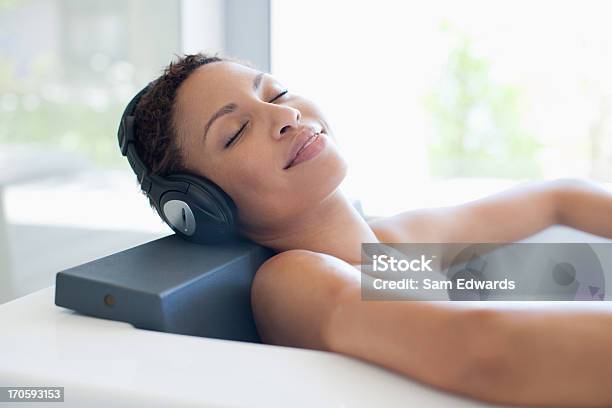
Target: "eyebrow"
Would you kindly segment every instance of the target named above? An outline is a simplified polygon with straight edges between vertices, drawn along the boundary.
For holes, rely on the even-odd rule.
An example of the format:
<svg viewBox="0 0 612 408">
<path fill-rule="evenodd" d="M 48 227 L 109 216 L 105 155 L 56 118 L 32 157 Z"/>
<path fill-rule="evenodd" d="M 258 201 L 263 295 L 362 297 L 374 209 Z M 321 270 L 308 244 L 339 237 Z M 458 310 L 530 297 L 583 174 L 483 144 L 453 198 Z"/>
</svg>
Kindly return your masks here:
<svg viewBox="0 0 612 408">
<path fill-rule="evenodd" d="M 232 102 L 223 106 L 213 114 L 207 123 L 204 129 L 204 143 L 206 140 L 207 134 L 210 128 L 215 121 L 221 117 L 227 114 L 235 112 L 238 107 L 237 104 Z M 261 72 L 255 76 L 252 83 L 252 89 L 256 92 L 259 88 L 261 84 L 263 77 L 266 73 Z"/>
</svg>

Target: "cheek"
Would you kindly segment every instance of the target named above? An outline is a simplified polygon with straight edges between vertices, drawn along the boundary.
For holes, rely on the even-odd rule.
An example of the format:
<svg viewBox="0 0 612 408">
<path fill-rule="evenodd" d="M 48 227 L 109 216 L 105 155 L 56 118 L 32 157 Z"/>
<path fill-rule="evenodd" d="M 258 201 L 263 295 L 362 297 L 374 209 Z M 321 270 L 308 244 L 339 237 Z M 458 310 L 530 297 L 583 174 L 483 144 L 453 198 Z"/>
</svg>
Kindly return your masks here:
<svg viewBox="0 0 612 408">
<path fill-rule="evenodd" d="M 233 161 L 233 165 L 221 170 L 220 175 L 224 181 L 224 185 L 227 186 L 226 190 L 234 199 L 237 205 L 244 203 L 250 203 L 254 201 L 267 201 L 279 193 L 279 188 L 282 187 L 277 173 L 269 164 L 269 157 L 262 154 L 252 154 L 241 156 Z"/>
<path fill-rule="evenodd" d="M 304 97 L 300 97 L 298 101 L 296 102 L 295 107 L 301 111 L 302 115 L 307 117 L 321 120 L 325 122 L 325 116 L 319 106 L 312 101 Z"/>
<path fill-rule="evenodd" d="M 295 188 L 295 183 L 280 169 L 275 169 L 265 163 L 265 158 L 260 157 L 259 160 L 252 158 L 242 160 L 240 164 L 233 168 L 224 175 L 224 181 L 227 186 L 226 191 L 233 199 L 243 220 L 247 220 L 251 223 L 266 222 L 284 218 L 296 211 L 304 201 L 306 192 L 301 188 Z"/>
</svg>

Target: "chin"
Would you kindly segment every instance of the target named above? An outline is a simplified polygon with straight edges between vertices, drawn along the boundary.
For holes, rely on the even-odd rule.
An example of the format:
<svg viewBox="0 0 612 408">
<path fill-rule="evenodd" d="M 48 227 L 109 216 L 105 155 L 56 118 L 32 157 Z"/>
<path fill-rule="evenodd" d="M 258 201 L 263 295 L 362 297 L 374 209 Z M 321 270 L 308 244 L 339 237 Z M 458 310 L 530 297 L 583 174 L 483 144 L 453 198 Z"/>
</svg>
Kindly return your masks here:
<svg viewBox="0 0 612 408">
<path fill-rule="evenodd" d="M 314 161 L 307 166 L 303 166 L 298 177 L 297 183 L 300 187 L 300 191 L 298 195 L 306 195 L 315 200 L 319 200 L 328 196 L 336 190 L 342 182 L 346 176 L 348 171 L 348 165 L 345 159 L 334 151 L 324 157 L 319 157 L 320 160 Z"/>
</svg>

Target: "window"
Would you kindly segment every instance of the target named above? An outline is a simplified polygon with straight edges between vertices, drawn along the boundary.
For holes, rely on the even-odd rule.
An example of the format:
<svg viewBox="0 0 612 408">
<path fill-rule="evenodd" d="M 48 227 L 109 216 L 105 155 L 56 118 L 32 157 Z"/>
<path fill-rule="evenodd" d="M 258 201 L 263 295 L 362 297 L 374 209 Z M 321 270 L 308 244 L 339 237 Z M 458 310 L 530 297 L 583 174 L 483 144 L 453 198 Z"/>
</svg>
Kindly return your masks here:
<svg viewBox="0 0 612 408">
<path fill-rule="evenodd" d="M 353 3 L 293 0 L 272 2 L 272 71 L 284 81 L 322 106 L 351 165 L 345 186 L 350 194 L 363 199 L 365 212 L 385 214 L 410 207 L 460 201 L 461 197 L 473 197 L 481 185 L 482 192 L 530 178 L 585 177 L 612 182 L 612 26 L 607 19 L 612 8 L 606 1 L 576 2 L 495 2 L 476 0 L 460 1 L 400 2 L 387 0 Z"/>
<path fill-rule="evenodd" d="M 2 29 L 0 40 L 0 144 L 35 143 L 57 147 L 82 154 L 100 166 L 125 166 L 125 161 L 118 152 L 116 137 L 119 117 L 127 102 L 139 88 L 156 75 L 180 49 L 180 3 L 160 0 L 141 1 L 51 0 L 24 0 L 0 2 L 0 25 Z"/>
</svg>

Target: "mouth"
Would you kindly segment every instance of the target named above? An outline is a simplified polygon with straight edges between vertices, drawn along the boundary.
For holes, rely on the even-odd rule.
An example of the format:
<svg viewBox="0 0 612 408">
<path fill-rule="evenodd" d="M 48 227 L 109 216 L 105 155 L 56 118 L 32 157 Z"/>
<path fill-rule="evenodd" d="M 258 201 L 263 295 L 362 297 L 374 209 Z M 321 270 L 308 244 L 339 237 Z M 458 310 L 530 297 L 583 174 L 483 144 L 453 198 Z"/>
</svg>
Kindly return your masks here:
<svg viewBox="0 0 612 408">
<path fill-rule="evenodd" d="M 325 130 L 322 129 L 315 133 L 312 129 L 301 131 L 296 138 L 297 140 L 292 149 L 293 153 L 290 155 L 290 159 L 283 169 L 285 170 L 291 167 L 296 164 L 296 160 L 302 152 L 318 139 L 322 134 L 325 134 Z"/>
</svg>

